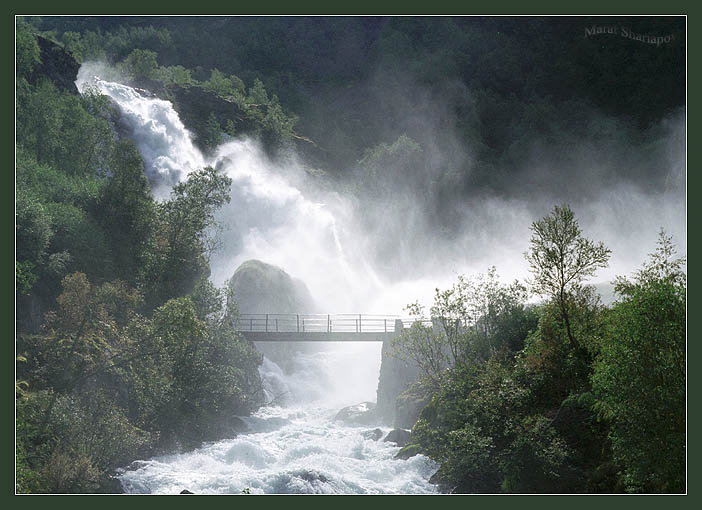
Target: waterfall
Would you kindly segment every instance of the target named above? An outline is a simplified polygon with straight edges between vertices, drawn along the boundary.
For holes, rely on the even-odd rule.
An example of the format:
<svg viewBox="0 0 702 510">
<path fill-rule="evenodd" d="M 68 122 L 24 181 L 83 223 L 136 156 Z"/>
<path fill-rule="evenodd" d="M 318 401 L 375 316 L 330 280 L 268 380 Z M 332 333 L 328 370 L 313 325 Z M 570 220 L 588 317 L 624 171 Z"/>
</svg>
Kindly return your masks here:
<svg viewBox="0 0 702 510">
<path fill-rule="evenodd" d="M 269 396 L 286 395 L 287 407 L 266 406 L 250 417 L 242 417 L 250 431 L 238 437 L 210 444 L 191 452 L 137 461 L 119 474 L 125 491 L 140 493 L 176 493 L 185 488 L 197 493 L 237 493 L 246 488 L 255 493 L 431 493 L 436 489 L 427 481 L 437 466 L 422 455 L 406 460 L 393 459 L 399 448 L 393 444 L 364 438 L 363 427 L 346 426 L 332 419 L 341 407 L 375 398 L 380 362 L 380 343 L 327 344 L 313 352 L 298 353 L 286 374 L 267 358 L 259 369 Z M 77 82 L 80 89 L 89 84 L 111 98 L 118 105 L 128 132 L 139 148 L 156 200 L 166 200 L 170 189 L 198 168 L 211 165 L 232 179 L 231 202 L 218 212 L 217 219 L 223 226 L 222 248 L 211 260 L 213 282 L 220 286 L 245 259 L 258 259 L 278 266 L 306 283 L 319 306 L 331 311 L 373 311 L 368 296 L 380 294 L 382 284 L 363 254 L 354 248 L 352 227 L 342 220 L 348 214 L 341 196 L 314 191 L 315 200 L 308 198 L 301 188 L 312 186 L 293 157 L 284 165 L 272 163 L 253 139 L 230 140 L 221 145 L 210 158 L 205 156 L 193 145 L 193 139 L 169 102 L 144 95 L 129 86 L 90 75 L 84 66 Z"/>
</svg>

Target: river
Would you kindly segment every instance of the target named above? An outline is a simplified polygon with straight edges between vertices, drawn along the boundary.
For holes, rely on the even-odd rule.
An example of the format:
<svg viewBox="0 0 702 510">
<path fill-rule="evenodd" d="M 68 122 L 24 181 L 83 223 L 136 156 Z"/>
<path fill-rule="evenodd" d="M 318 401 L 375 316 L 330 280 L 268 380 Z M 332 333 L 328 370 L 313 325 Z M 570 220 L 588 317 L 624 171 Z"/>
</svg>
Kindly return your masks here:
<svg viewBox="0 0 702 510">
<path fill-rule="evenodd" d="M 392 429 L 379 425 L 382 435 L 377 441 L 362 434 L 377 426 L 350 426 L 333 419 L 343 406 L 374 399 L 380 359 L 380 344 L 364 343 L 327 345 L 317 352 L 298 354 L 291 373 L 286 374 L 272 361 L 265 359 L 260 369 L 268 395 L 282 397 L 287 405 L 265 406 L 249 417 L 241 417 L 251 431 L 232 438 L 207 444 L 193 451 L 136 461 L 119 473 L 124 491 L 130 493 L 177 494 L 185 489 L 197 494 L 233 494 L 246 490 L 252 494 L 406 494 L 437 493 L 436 487 L 427 482 L 438 466 L 428 458 L 418 455 L 407 460 L 393 459 L 400 447 L 382 439 Z"/>
</svg>

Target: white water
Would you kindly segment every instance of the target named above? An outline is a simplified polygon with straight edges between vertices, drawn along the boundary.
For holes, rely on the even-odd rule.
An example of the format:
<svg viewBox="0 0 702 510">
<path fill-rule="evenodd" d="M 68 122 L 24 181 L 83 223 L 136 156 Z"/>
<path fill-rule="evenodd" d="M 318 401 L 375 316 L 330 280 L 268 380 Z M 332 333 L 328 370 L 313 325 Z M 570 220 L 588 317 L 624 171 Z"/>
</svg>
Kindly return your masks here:
<svg viewBox="0 0 702 510">
<path fill-rule="evenodd" d="M 251 431 L 233 438 L 212 443 L 191 452 L 164 456 L 134 463 L 119 476 L 126 492 L 176 494 L 185 488 L 197 494 L 225 494 L 238 493 L 247 488 L 253 493 L 278 494 L 405 494 L 434 493 L 437 489 L 427 481 L 438 467 L 421 454 L 406 460 L 394 460 L 399 448 L 391 443 L 363 438 L 362 432 L 376 427 L 368 426 L 347 426 L 332 420 L 342 405 L 367 400 L 374 391 L 375 378 L 357 374 L 351 376 L 351 384 L 340 387 L 339 381 L 346 380 L 351 367 L 364 364 L 363 351 L 358 345 L 348 344 L 339 348 L 298 357 L 299 369 L 287 376 L 272 362 L 265 360 L 260 372 L 269 391 L 287 394 L 290 405 L 264 407 L 252 416 L 242 418 Z M 383 437 L 391 429 L 381 426 Z M 377 375 L 377 366 L 368 371 Z"/>
<path fill-rule="evenodd" d="M 332 420 L 341 407 L 375 399 L 381 356 L 379 343 L 331 344 L 316 352 L 298 354 L 288 375 L 267 358 L 260 369 L 269 396 L 285 402 L 287 407 L 269 406 L 245 420 L 251 432 L 185 453 L 138 461 L 121 473 L 122 486 L 129 493 L 178 493 L 184 488 L 196 493 L 237 493 L 247 487 L 254 493 L 430 493 L 436 490 L 427 480 L 438 467 L 421 455 L 405 461 L 392 459 L 399 448 L 389 443 L 362 438 L 361 432 L 375 427 L 349 427 Z M 270 163 L 252 140 L 237 140 L 222 144 L 213 158 L 206 158 L 193 146 L 192 139 L 169 102 L 143 96 L 128 86 L 95 78 L 83 66 L 77 83 L 80 89 L 88 82 L 117 103 L 145 162 L 145 169 L 156 198 L 165 200 L 172 185 L 185 179 L 190 172 L 207 165 L 219 168 L 233 180 L 230 204 L 221 211 L 219 219 L 225 226 L 223 249 L 212 261 L 214 283 L 221 285 L 245 259 L 255 258 L 277 265 L 306 282 L 311 292 L 327 311 L 398 313 L 399 308 L 381 310 L 367 297 L 375 296 L 377 302 L 401 304 L 382 297 L 382 283 L 359 251 L 349 254 L 345 237 L 349 235 L 330 208 L 343 215 L 343 199 L 327 194 L 325 204 L 309 200 L 292 182 L 304 182 L 304 177 L 293 160 L 287 168 Z"/>
</svg>

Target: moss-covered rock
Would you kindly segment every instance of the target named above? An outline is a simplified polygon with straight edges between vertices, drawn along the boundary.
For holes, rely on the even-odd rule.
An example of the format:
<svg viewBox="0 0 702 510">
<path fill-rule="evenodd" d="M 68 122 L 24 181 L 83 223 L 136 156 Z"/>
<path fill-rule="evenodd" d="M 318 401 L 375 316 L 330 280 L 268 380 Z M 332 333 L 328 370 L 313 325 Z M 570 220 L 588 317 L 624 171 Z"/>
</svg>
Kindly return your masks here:
<svg viewBox="0 0 702 510">
<path fill-rule="evenodd" d="M 396 454 L 394 458 L 400 460 L 406 460 L 412 457 L 421 453 L 421 447 L 416 444 L 408 444 L 400 449 L 400 451 Z"/>
</svg>

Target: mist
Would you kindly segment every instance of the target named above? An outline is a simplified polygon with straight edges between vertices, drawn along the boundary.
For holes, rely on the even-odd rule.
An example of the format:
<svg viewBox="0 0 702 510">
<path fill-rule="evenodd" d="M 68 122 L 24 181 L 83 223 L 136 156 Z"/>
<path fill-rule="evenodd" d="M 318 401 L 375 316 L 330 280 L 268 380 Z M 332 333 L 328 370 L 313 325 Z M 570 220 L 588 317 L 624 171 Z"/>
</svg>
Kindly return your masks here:
<svg viewBox="0 0 702 510">
<path fill-rule="evenodd" d="M 165 199 L 169 188 L 194 169 L 210 164 L 232 178 L 231 202 L 216 213 L 221 226 L 219 249 L 211 255 L 212 282 L 221 287 L 243 261 L 254 258 L 277 266 L 306 283 L 321 311 L 402 314 L 405 304 L 417 300 L 429 306 L 435 289 L 449 287 L 459 274 L 476 274 L 495 265 L 503 281 L 528 278 L 528 270 L 523 254 L 528 249 L 531 223 L 550 213 L 554 205 L 568 203 L 575 212 L 585 236 L 605 243 L 612 251 L 611 264 L 590 283 L 601 284 L 636 270 L 653 249 L 660 228 L 672 235 L 681 255 L 686 253 L 685 110 L 675 111 L 645 130 L 590 107 L 551 113 L 556 128 L 528 130 L 508 149 L 503 168 L 493 168 L 489 184 L 472 182 L 474 175 L 484 180 L 486 162 L 477 147 L 462 137 L 449 114 L 460 96 L 472 105 L 479 101 L 466 86 L 449 79 L 438 87 L 425 87 L 406 72 L 381 68 L 361 89 L 375 91 L 367 100 L 390 112 L 379 143 L 392 144 L 399 136 L 406 136 L 420 148 L 370 184 L 371 192 L 350 192 L 342 185 L 337 192 L 307 171 L 312 165 L 292 150 L 272 159 L 255 140 L 247 138 L 228 139 L 208 159 L 194 146 L 192 137 L 167 102 L 151 98 L 128 101 L 131 107 L 120 107 L 142 154 L 155 197 Z M 82 86 L 96 75 L 119 78 L 109 66 L 92 62 L 82 66 L 78 82 Z M 362 160 L 348 162 L 348 167 L 363 179 Z M 126 90 L 113 87 L 109 94 L 118 102 Z M 477 123 L 474 112 L 468 112 L 465 123 Z M 160 127 L 156 130 L 149 118 L 158 118 Z"/>
</svg>

